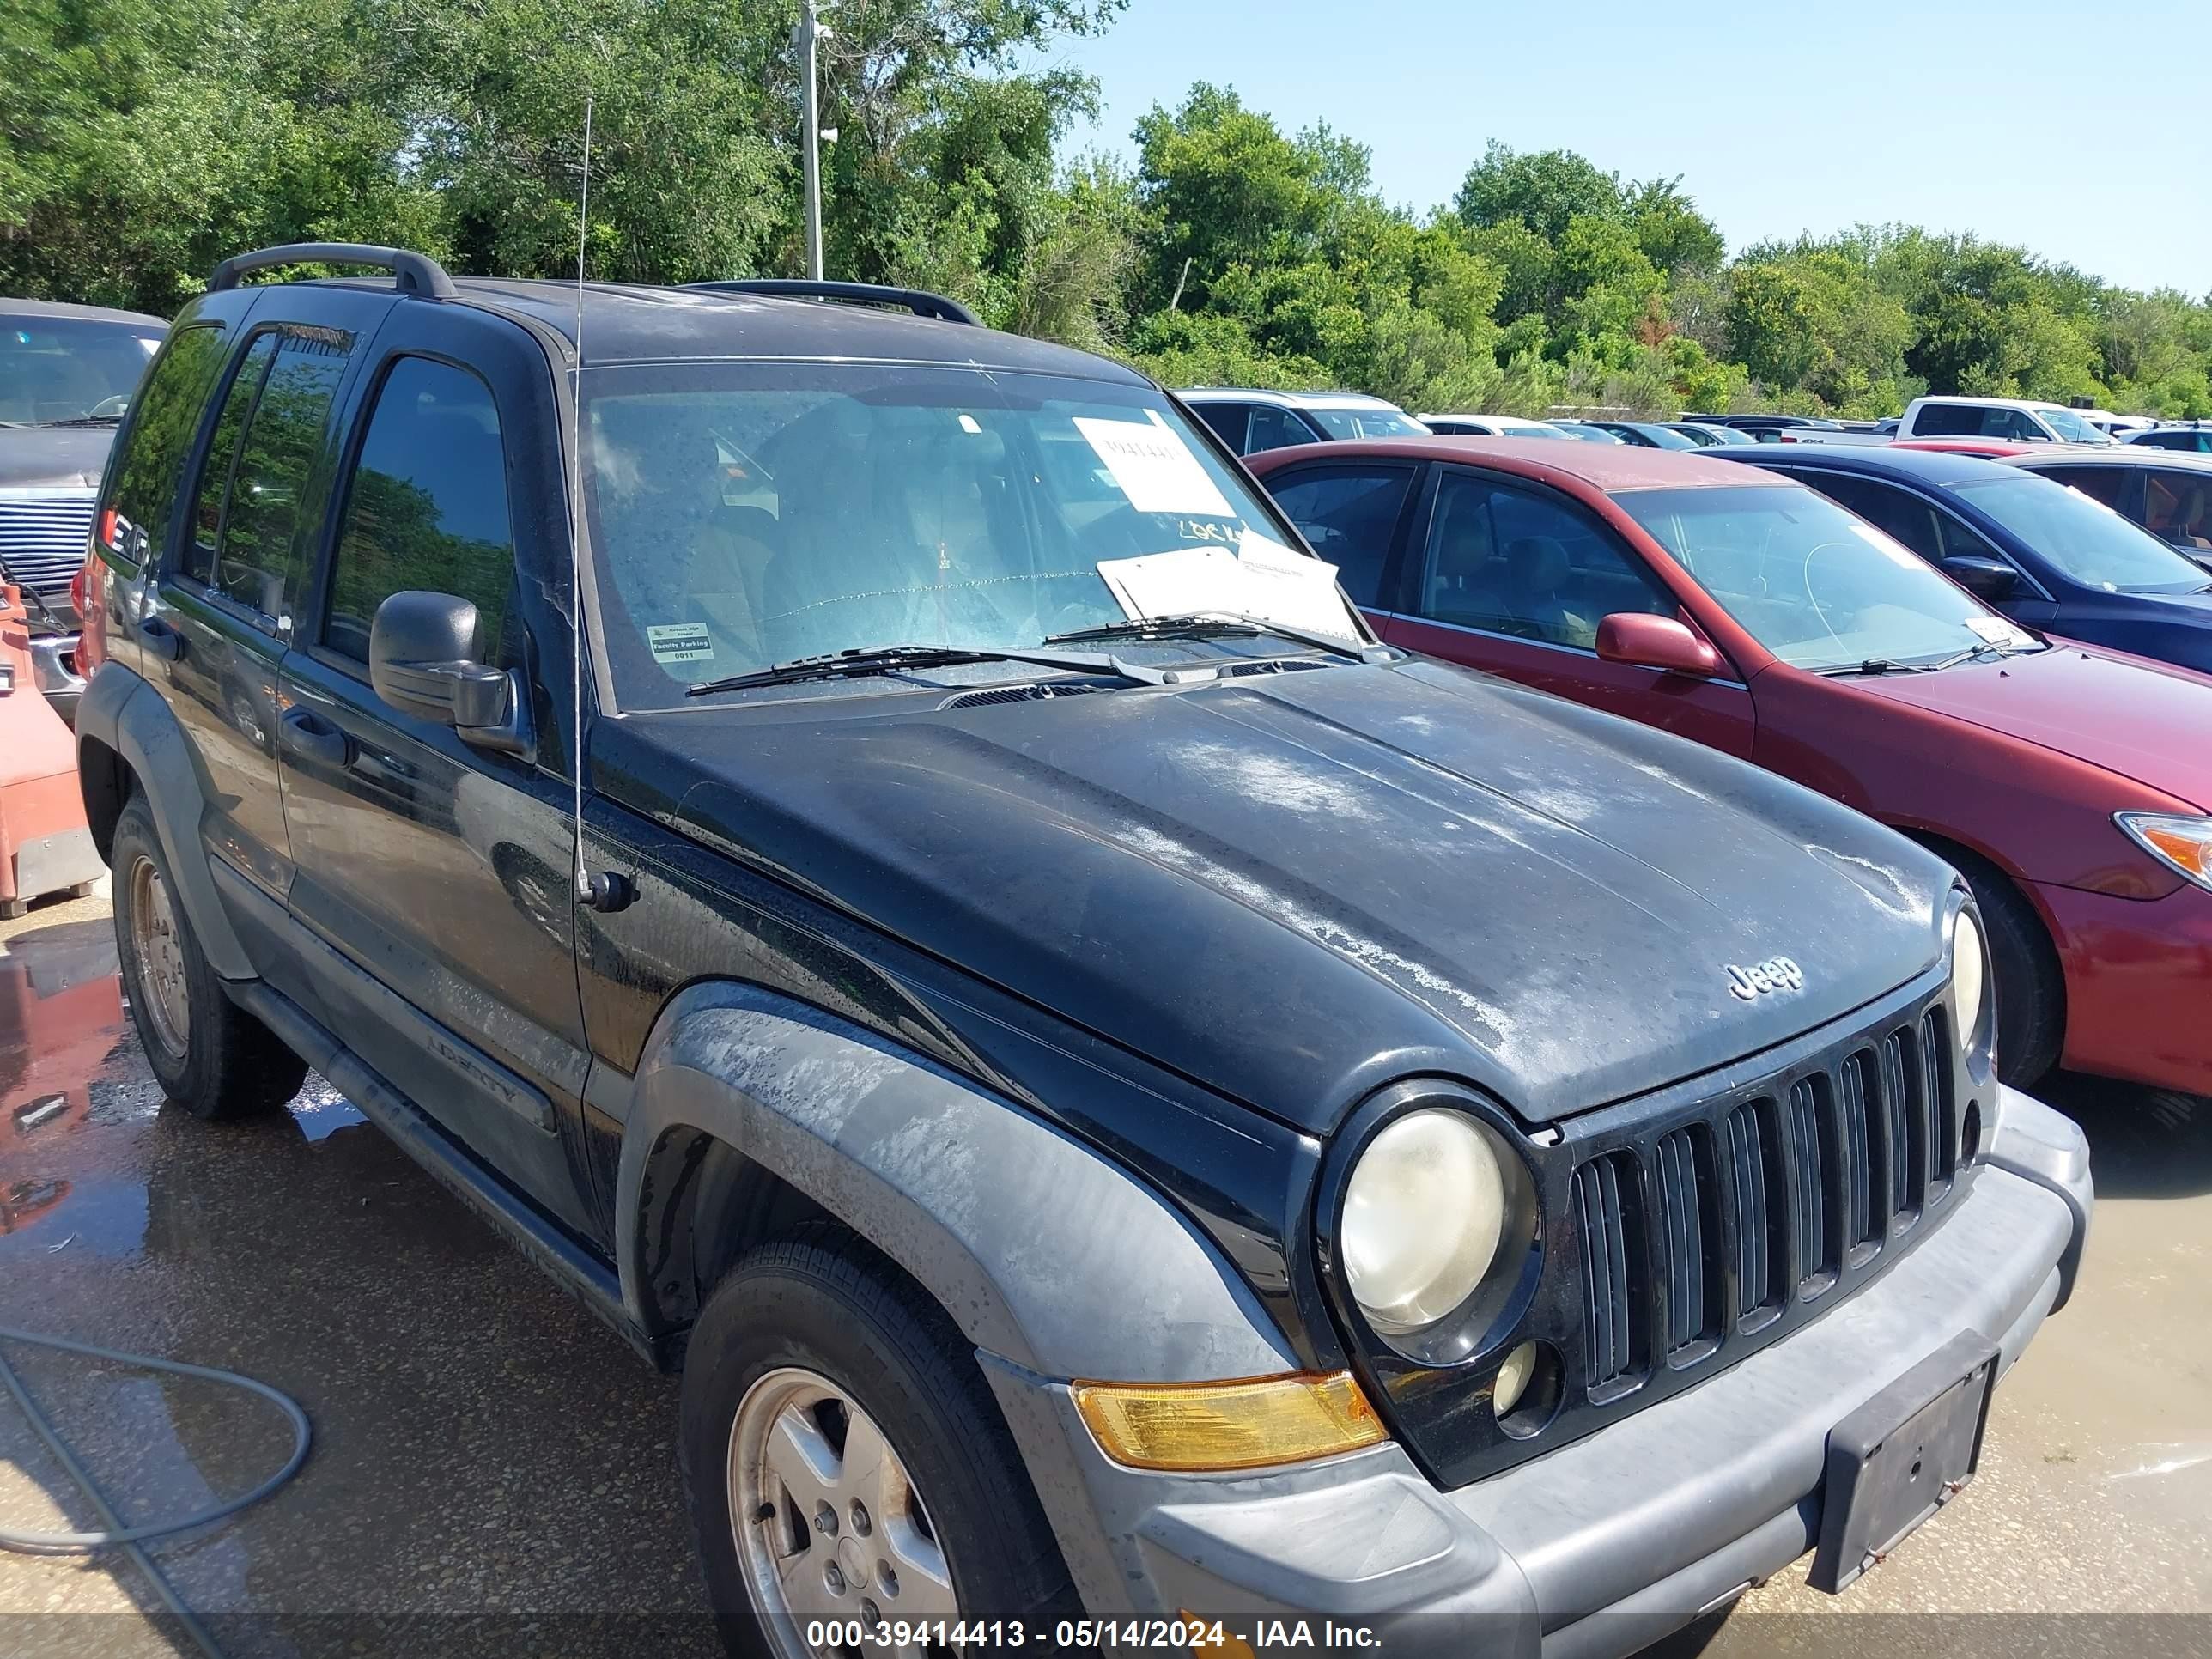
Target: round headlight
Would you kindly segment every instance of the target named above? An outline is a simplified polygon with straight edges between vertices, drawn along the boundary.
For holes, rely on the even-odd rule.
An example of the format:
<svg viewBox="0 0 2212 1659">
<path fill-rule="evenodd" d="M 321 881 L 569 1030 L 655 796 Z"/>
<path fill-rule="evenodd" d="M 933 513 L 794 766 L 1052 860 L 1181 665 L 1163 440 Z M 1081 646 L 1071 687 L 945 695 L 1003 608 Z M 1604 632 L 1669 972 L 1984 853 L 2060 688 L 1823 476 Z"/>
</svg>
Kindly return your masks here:
<svg viewBox="0 0 2212 1659">
<path fill-rule="evenodd" d="M 1465 1115 L 1441 1109 L 1422 1109 L 1392 1121 L 1367 1144 L 1346 1184 L 1339 1242 L 1349 1286 L 1366 1318 L 1378 1331 L 1396 1335 L 1421 1329 L 1449 1314 L 1473 1293 L 1498 1255 L 1506 1211 L 1505 1174 L 1488 1134 Z"/>
<path fill-rule="evenodd" d="M 1981 931 L 1972 910 L 1960 909 L 1954 925 L 1952 947 L 1952 981 L 1961 1046 L 1972 1048 L 1978 1031 L 1985 994 L 1986 956 Z"/>
</svg>

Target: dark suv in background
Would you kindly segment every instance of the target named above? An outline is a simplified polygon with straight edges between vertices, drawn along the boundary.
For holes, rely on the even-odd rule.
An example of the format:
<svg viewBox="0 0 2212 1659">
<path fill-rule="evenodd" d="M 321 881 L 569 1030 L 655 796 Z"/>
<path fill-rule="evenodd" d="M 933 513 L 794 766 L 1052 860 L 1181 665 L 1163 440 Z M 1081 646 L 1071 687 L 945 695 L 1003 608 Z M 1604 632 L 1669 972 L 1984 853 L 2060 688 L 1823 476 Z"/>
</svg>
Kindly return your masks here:
<svg viewBox="0 0 2212 1659">
<path fill-rule="evenodd" d="M 1093 1646 L 1107 1618 L 1205 1639 L 1324 1613 L 1370 1626 L 1392 1651 L 1626 1652 L 1820 1546 L 1815 1582 L 1843 1586 L 1972 1474 L 1990 1387 L 2070 1291 L 2091 1202 L 2086 1147 L 2070 1123 L 1996 1082 L 1983 924 L 1950 868 L 1861 816 L 1700 746 L 1382 645 L 1226 449 L 1154 384 L 1100 358 L 896 307 L 760 293 L 457 279 L 415 253 L 322 246 L 231 260 L 181 316 L 122 434 L 88 580 L 94 674 L 78 723 L 87 805 L 112 866 L 125 984 L 151 1067 L 185 1110 L 211 1116 L 276 1109 L 312 1066 L 658 1363 L 684 1369 L 679 1455 L 710 1594 L 739 1650 L 802 1656 L 931 1644 Z M 251 270 L 316 259 L 382 266 L 397 279 L 243 286 Z"/>
<path fill-rule="evenodd" d="M 167 326 L 155 317 L 94 307 L 0 297 L 0 578 L 21 586 L 30 617 L 33 667 L 37 684 L 66 720 L 72 718 L 83 684 L 76 661 L 77 621 L 70 586 L 85 558 L 96 490 L 116 428 Z"/>
</svg>

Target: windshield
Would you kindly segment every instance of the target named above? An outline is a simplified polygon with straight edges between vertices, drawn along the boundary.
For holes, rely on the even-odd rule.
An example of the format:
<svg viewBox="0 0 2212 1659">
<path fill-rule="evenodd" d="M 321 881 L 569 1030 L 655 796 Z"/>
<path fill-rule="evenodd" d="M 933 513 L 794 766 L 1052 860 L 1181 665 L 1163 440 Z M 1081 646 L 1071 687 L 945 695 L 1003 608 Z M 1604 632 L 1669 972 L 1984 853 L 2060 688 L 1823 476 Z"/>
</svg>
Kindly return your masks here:
<svg viewBox="0 0 2212 1659">
<path fill-rule="evenodd" d="M 2111 435 L 2069 410 L 2046 407 L 2037 411 L 2040 418 L 2067 441 L 2095 444 L 2107 444 L 2112 441 Z"/>
<path fill-rule="evenodd" d="M 2028 475 L 1949 486 L 1955 493 L 1996 520 L 2057 568 L 2076 581 L 2108 592 L 2142 593 L 2195 592 L 2203 587 L 2203 572 L 2150 533 L 2089 496 L 2052 480 Z"/>
<path fill-rule="evenodd" d="M 608 367 L 587 377 L 584 481 L 606 636 L 622 702 L 635 708 L 673 705 L 690 686 L 823 653 L 909 644 L 997 651 L 1033 649 L 1050 636 L 1150 616 L 1229 610 L 1352 639 L 1365 637 L 1334 584 L 1333 568 L 1288 546 L 1294 536 L 1156 391 L 1111 382 L 921 366 L 719 363 Z"/>
<path fill-rule="evenodd" d="M 1812 672 L 1854 668 L 1869 662 L 1923 665 L 1989 644 L 2026 649 L 2033 638 L 1990 610 L 1882 532 L 1816 492 L 1794 485 L 1638 490 L 1613 497 L 1741 625 L 1780 659 Z"/>
<path fill-rule="evenodd" d="M 90 418 L 121 418 L 145 368 L 161 343 L 161 331 L 140 325 L 74 318 L 16 317 L 0 318 L 0 422 L 32 425 Z"/>
<path fill-rule="evenodd" d="M 1333 439 L 1341 441 L 1370 438 L 1414 437 L 1430 435 L 1428 428 L 1395 409 L 1360 407 L 1318 407 L 1307 404 L 1304 411 L 1319 422 Z"/>
</svg>

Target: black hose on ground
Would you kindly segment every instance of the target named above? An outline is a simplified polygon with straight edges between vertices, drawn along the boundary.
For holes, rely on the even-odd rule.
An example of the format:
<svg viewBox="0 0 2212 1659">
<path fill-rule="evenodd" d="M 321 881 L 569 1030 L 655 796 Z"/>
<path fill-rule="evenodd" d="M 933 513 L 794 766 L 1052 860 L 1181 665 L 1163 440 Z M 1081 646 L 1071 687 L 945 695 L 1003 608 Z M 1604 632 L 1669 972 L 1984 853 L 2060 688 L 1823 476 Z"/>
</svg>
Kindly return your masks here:
<svg viewBox="0 0 2212 1659">
<path fill-rule="evenodd" d="M 143 1547 L 145 1543 L 226 1519 L 272 1493 L 300 1469 L 309 1450 L 313 1431 L 304 1411 L 290 1397 L 258 1380 L 224 1370 L 116 1351 L 0 1325 L 0 1344 L 21 1343 L 138 1369 L 158 1370 L 244 1389 L 271 1402 L 290 1420 L 295 1439 L 290 1455 L 275 1474 L 242 1495 L 178 1519 L 128 1528 L 26 1388 L 0 1346 L 0 1378 L 39 1438 L 78 1486 L 104 1524 L 100 1531 L 23 1534 L 0 1528 L 0 1548 L 35 1554 L 79 1554 L 121 1548 L 145 1576 L 168 1611 L 209 1659 L 224 1659 L 221 1649 Z"/>
</svg>

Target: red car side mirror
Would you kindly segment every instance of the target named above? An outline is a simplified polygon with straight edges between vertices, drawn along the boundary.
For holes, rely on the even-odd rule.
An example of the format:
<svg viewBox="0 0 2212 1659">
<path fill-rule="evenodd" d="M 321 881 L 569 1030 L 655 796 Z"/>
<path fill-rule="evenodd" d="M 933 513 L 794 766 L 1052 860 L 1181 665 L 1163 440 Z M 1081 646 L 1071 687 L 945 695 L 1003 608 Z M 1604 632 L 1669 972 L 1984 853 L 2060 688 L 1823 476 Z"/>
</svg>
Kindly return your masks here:
<svg viewBox="0 0 2212 1659">
<path fill-rule="evenodd" d="M 1698 678 L 1711 678 L 1721 674 L 1724 666 L 1717 650 L 1683 623 L 1669 617 L 1629 612 L 1610 614 L 1601 620 L 1595 643 L 1600 659 Z"/>
</svg>

